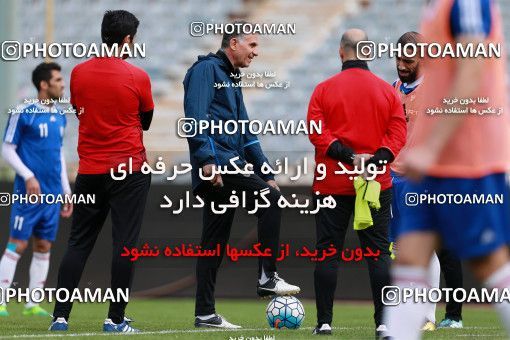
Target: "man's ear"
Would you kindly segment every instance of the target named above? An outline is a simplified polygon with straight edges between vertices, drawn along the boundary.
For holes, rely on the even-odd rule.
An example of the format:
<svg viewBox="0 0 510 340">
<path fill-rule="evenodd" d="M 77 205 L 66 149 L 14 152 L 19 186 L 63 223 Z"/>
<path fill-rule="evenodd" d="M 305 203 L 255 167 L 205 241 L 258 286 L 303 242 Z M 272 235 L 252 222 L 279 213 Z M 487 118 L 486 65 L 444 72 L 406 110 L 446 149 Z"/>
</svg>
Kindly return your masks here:
<svg viewBox="0 0 510 340">
<path fill-rule="evenodd" d="M 132 41 L 132 39 L 131 35 L 128 35 L 124 37 L 122 43 L 125 44 L 130 44 Z"/>
<path fill-rule="evenodd" d="M 238 39 L 236 38 L 232 38 L 230 41 L 230 47 L 234 52 L 237 48 L 238 44 Z"/>
<path fill-rule="evenodd" d="M 47 90 L 49 87 L 49 83 L 43 80 L 39 83 L 40 89 L 40 91 L 45 90 Z"/>
</svg>

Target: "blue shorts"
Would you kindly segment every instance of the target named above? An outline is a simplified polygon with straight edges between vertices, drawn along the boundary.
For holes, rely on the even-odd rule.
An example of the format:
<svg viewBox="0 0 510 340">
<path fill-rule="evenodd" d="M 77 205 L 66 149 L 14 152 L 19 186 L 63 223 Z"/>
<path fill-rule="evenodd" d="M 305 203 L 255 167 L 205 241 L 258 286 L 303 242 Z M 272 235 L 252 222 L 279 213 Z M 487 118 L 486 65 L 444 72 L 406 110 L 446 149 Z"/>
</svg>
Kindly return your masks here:
<svg viewBox="0 0 510 340">
<path fill-rule="evenodd" d="M 58 230 L 60 211 L 60 204 L 25 204 L 13 203 L 10 218 L 10 237 L 21 240 L 29 240 L 32 235 L 38 238 L 50 241 L 55 241 Z"/>
<path fill-rule="evenodd" d="M 394 191 L 394 203 L 392 207 L 393 217 L 396 221 L 391 223 L 391 234 L 396 239 L 402 235 L 410 232 L 425 231 L 437 232 L 442 238 L 443 246 L 454 251 L 459 258 L 466 259 L 488 255 L 504 245 L 510 243 L 510 194 L 505 174 L 494 174 L 476 179 L 426 177 L 421 181 L 417 183 L 403 179 L 403 183 L 398 179 L 393 181 Z"/>
<path fill-rule="evenodd" d="M 399 233 L 400 227 L 402 223 L 402 218 L 401 216 L 404 210 L 409 207 L 405 203 L 400 197 L 404 197 L 407 191 L 406 186 L 408 182 L 408 179 L 392 171 L 391 173 L 392 181 L 392 190 L 391 215 L 389 234 L 388 232 L 390 242 L 395 242 L 396 237 Z"/>
</svg>

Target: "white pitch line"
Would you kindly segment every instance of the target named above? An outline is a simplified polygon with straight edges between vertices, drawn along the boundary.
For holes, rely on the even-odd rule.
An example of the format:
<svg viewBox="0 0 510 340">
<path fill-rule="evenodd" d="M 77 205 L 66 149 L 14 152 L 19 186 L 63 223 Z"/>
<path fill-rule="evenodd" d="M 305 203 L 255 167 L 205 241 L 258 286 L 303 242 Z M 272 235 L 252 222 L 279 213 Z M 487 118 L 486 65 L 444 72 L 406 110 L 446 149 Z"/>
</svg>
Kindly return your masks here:
<svg viewBox="0 0 510 340">
<path fill-rule="evenodd" d="M 495 330 L 499 330 L 497 329 L 503 330 L 503 328 L 501 327 L 484 326 L 466 326 L 468 327 L 463 327 L 463 329 L 482 329 Z"/>
<path fill-rule="evenodd" d="M 494 339 L 495 335 L 483 334 L 464 334 L 460 335 L 456 335 L 456 337 L 471 337 L 469 338 L 476 337 L 490 337 Z M 505 335 L 501 335 L 497 337 L 499 338 L 504 339 L 507 339 Z"/>
<path fill-rule="evenodd" d="M 211 332 L 244 331 L 268 331 L 268 329 L 256 328 L 251 329 L 240 329 L 218 330 L 214 329 L 194 330 L 173 330 L 151 331 L 145 331 L 137 333 L 111 333 L 101 332 L 79 333 L 72 333 L 60 332 L 56 333 L 36 334 L 25 334 L 6 336 L 0 336 L 0 339 L 21 338 L 46 338 L 71 337 L 84 336 L 82 337 L 101 336 L 117 336 L 121 334 L 128 336 L 148 335 L 169 334 L 202 333 Z"/>
<path fill-rule="evenodd" d="M 278 333 L 279 330 L 276 330 L 268 328 L 252 328 L 230 329 L 221 329 L 207 328 L 209 329 L 171 330 L 173 329 L 157 331 L 145 331 L 137 333 L 113 333 L 99 332 L 77 333 L 71 333 L 61 332 L 37 334 L 23 334 L 4 336 L 0 336 L 0 339 L 10 339 L 17 338 L 15 339 L 28 338 L 50 338 L 73 337 L 78 337 L 80 336 L 85 337 L 100 336 L 104 337 L 121 335 L 132 336 L 158 335 L 167 334 L 182 334 L 205 333 L 238 332 L 248 331 L 274 332 Z M 490 337 L 495 335 L 474 334 L 448 334 L 454 337 Z M 371 327 L 360 326 L 358 327 L 332 327 L 333 330 L 354 330 L 371 329 Z M 469 326 L 462 329 L 481 330 L 497 330 L 502 328 L 497 327 Z M 311 330 L 315 327 L 301 327 L 296 331 L 303 330 Z"/>
<path fill-rule="evenodd" d="M 31 334 L 23 334 L 4 336 L 0 336 L 0 339 L 27 338 L 48 338 L 71 337 L 76 337 L 81 336 L 85 337 L 98 336 L 116 336 L 120 335 L 135 336 L 169 334 L 203 333 L 212 332 L 238 332 L 249 331 L 272 332 L 279 332 L 277 330 L 266 328 L 243 328 L 239 329 L 209 329 L 175 330 L 149 331 L 139 332 L 141 333 L 107 333 L 103 332 L 85 333 L 67 333 L 63 332 L 59 333 Z M 332 327 L 332 329 L 341 330 L 366 329 L 370 327 Z M 299 330 L 312 330 L 314 327 L 300 327 Z"/>
</svg>

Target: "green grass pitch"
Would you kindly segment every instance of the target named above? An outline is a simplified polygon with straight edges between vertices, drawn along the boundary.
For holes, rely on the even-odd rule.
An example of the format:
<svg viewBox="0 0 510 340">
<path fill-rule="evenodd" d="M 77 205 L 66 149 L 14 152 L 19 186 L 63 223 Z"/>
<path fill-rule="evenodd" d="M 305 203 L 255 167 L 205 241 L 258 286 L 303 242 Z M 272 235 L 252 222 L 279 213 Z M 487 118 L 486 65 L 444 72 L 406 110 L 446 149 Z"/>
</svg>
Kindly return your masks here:
<svg viewBox="0 0 510 340">
<path fill-rule="evenodd" d="M 271 336 L 275 339 L 312 339 L 311 333 L 315 322 L 315 301 L 303 300 L 306 314 L 302 327 L 297 330 L 271 330 L 265 319 L 265 309 L 269 300 L 235 300 L 217 299 L 217 312 L 223 315 L 231 322 L 241 325 L 244 329 L 233 331 L 219 331 L 194 328 L 193 323 L 194 300 L 175 298 L 171 299 L 145 300 L 133 299 L 128 306 L 127 315 L 135 320 L 133 326 L 141 329 L 145 333 L 129 335 L 129 339 L 165 339 L 196 339 L 253 340 Z M 10 317 L 0 318 L 0 339 L 28 338 L 33 339 L 54 339 L 70 336 L 74 339 L 102 339 L 116 335 L 102 333 L 102 325 L 108 308 L 107 304 L 75 304 L 69 325 L 70 329 L 65 333 L 47 331 L 51 319 L 43 317 L 26 317 L 22 315 L 22 304 L 8 304 Z M 425 339 L 450 339 L 454 338 L 465 339 L 477 338 L 492 339 L 505 339 L 505 333 L 496 314 L 490 307 L 464 305 L 464 330 L 439 330 L 425 334 Z M 335 305 L 333 327 L 333 336 L 327 339 L 374 339 L 374 331 L 372 315 L 373 311 L 372 306 L 365 302 L 358 303 L 337 301 Z M 444 314 L 444 305 L 439 305 L 436 314 L 439 321 Z M 44 305 L 50 312 L 53 306 Z"/>
</svg>

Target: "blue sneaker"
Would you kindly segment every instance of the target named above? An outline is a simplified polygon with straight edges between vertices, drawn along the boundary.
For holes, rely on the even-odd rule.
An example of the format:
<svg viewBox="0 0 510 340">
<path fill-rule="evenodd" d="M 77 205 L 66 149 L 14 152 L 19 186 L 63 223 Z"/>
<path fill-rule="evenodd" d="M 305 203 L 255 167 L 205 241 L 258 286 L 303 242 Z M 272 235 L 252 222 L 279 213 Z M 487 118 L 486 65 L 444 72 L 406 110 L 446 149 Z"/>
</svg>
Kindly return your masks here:
<svg viewBox="0 0 510 340">
<path fill-rule="evenodd" d="M 457 321 L 450 319 L 446 318 L 448 319 L 444 319 L 439 323 L 438 328 L 454 328 L 458 329 L 459 328 L 463 328 L 463 325 L 462 320 L 458 321 Z"/>
<path fill-rule="evenodd" d="M 124 320 L 122 323 L 118 324 L 112 323 L 114 322 L 110 319 L 106 319 L 103 325 L 103 331 L 106 332 L 127 333 L 137 333 L 141 331 L 139 330 L 134 328 L 129 325 L 129 321 Z"/>
<path fill-rule="evenodd" d="M 50 331 L 67 331 L 68 329 L 68 324 L 64 317 L 59 317 L 54 321 L 53 321 L 49 328 Z"/>
</svg>

